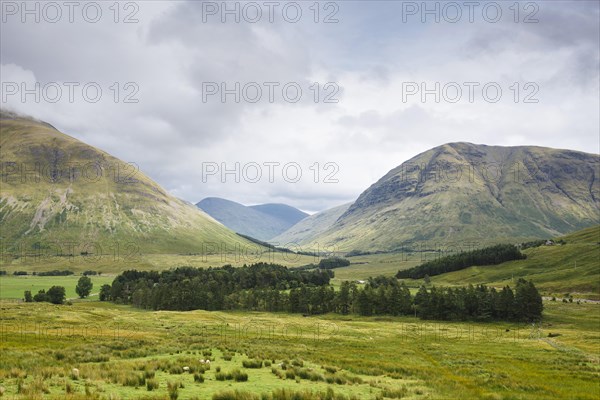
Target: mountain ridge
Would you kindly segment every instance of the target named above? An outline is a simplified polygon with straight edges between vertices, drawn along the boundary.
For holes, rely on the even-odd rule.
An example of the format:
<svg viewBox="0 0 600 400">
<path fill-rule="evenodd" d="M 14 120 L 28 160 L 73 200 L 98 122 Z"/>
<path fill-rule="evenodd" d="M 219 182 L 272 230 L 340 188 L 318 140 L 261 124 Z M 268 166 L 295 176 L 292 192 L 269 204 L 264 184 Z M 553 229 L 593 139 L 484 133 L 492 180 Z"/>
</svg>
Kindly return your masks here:
<svg viewBox="0 0 600 400">
<path fill-rule="evenodd" d="M 158 184 L 138 170 L 137 166 L 124 162 L 104 151 L 96 148 L 59 131 L 49 124 L 29 117 L 3 111 L 0 114 L 0 147 L 2 154 L 1 166 L 0 213 L 2 248 L 3 254 L 17 254 L 33 250 L 64 254 L 75 253 L 110 253 L 116 247 L 127 247 L 135 253 L 204 253 L 216 243 L 226 244 L 231 248 L 251 244 L 189 203 L 172 196 Z"/>
<path fill-rule="evenodd" d="M 438 146 L 421 153 L 391 170 L 362 193 L 328 230 L 313 239 L 323 245 L 334 246 L 348 250 L 395 250 L 409 243 L 429 243 L 442 240 L 474 240 L 489 243 L 500 240 L 517 240 L 560 235 L 598 223 L 599 190 L 597 177 L 600 173 L 598 155 L 570 150 L 554 149 L 537 146 L 499 146 L 477 145 L 465 142 L 455 142 Z"/>
<path fill-rule="evenodd" d="M 270 203 L 251 206 L 247 206 L 230 200 L 216 197 L 207 197 L 196 204 L 196 206 L 221 223 L 236 232 L 261 240 L 266 241 L 283 232 L 301 220 L 309 215 L 289 205 L 277 203 Z"/>
</svg>

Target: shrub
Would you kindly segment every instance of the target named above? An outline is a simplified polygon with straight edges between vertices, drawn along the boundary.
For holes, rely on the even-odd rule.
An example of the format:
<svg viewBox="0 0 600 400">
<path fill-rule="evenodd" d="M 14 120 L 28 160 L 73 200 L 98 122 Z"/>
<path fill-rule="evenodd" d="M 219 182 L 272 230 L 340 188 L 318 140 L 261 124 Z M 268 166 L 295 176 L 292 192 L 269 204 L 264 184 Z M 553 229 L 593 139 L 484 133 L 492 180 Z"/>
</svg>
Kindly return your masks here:
<svg viewBox="0 0 600 400">
<path fill-rule="evenodd" d="M 302 360 L 298 360 L 296 359 L 292 361 L 292 364 L 293 366 L 302 367 L 304 366 L 304 364 Z"/>
<path fill-rule="evenodd" d="M 240 371 L 239 370 L 235 370 L 231 373 L 233 377 L 233 379 L 237 382 L 244 382 L 248 381 L 248 374 Z"/>
<path fill-rule="evenodd" d="M 194 381 L 198 383 L 203 383 L 204 381 L 205 380 L 203 375 L 199 373 L 195 373 L 194 376 Z"/>
<path fill-rule="evenodd" d="M 217 372 L 215 375 L 215 379 L 219 381 L 223 381 L 226 380 L 226 374 L 221 372 Z"/>
<path fill-rule="evenodd" d="M 180 386 L 181 385 L 177 382 L 173 383 L 174 382 L 168 382 L 167 385 L 169 397 L 170 400 L 177 400 L 178 396 L 178 390 Z"/>
<path fill-rule="evenodd" d="M 147 379 L 146 382 L 146 386 L 148 391 L 151 391 L 159 388 L 159 382 L 155 379 Z"/>
<path fill-rule="evenodd" d="M 333 374 L 337 372 L 338 369 L 336 367 L 328 366 L 323 366 L 322 368 L 329 373 Z"/>
<path fill-rule="evenodd" d="M 169 370 L 169 373 L 172 374 L 181 374 L 183 373 L 183 369 L 182 367 L 177 365 L 178 366 L 171 366 Z"/>
<path fill-rule="evenodd" d="M 384 388 L 381 394 L 385 397 L 395 399 L 399 399 L 404 397 L 407 395 L 408 391 L 406 387 L 401 387 L 403 388 Z"/>
<path fill-rule="evenodd" d="M 255 394 L 247 392 L 236 391 L 232 391 L 220 392 L 216 393 L 212 396 L 212 400 L 260 400 L 259 396 Z"/>
<path fill-rule="evenodd" d="M 246 368 L 253 369 L 262 368 L 263 364 L 263 361 L 261 360 L 243 360 L 242 363 L 243 367 Z"/>
</svg>

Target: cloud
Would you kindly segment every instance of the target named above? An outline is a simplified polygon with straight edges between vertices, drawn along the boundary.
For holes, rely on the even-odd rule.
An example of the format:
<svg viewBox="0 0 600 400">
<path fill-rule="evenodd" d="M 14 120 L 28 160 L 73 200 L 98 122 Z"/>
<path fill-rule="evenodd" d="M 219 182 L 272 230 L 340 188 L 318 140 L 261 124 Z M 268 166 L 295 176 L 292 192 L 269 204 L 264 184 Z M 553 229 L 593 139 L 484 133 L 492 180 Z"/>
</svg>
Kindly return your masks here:
<svg viewBox="0 0 600 400">
<path fill-rule="evenodd" d="M 194 203 L 207 196 L 218 196 L 249 204 L 278 201 L 313 212 L 350 201 L 387 172 L 416 154 L 443 143 L 458 141 L 503 145 L 529 144 L 598 152 L 598 83 L 599 53 L 598 2 L 540 2 L 536 24 L 515 23 L 508 3 L 502 3 L 504 17 L 497 23 L 486 22 L 479 13 L 472 24 L 464 18 L 457 23 L 422 23 L 419 14 L 403 21 L 403 2 L 337 2 L 337 8 L 321 3 L 317 23 L 310 3 L 301 3 L 303 13 L 300 22 L 288 23 L 278 7 L 272 23 L 264 16 L 258 23 L 234 22 L 231 15 L 224 24 L 220 15 L 206 15 L 207 2 L 137 2 L 136 24 L 115 23 L 107 4 L 100 22 L 93 24 L 79 18 L 73 23 L 21 22 L 19 16 L 9 16 L 1 26 L 2 82 L 50 83 L 95 82 L 104 90 L 101 100 L 93 104 L 78 96 L 74 102 L 21 101 L 18 95 L 0 104 L 50 122 L 61 130 L 133 163 L 172 193 Z M 419 94 L 403 101 L 403 83 L 424 81 L 428 88 L 453 82 L 497 82 L 504 91 L 498 104 L 484 101 L 479 90 L 476 102 L 421 101 Z M 291 183 L 279 172 L 273 183 L 264 178 L 256 183 L 232 179 L 233 175 L 203 177 L 203 168 L 212 163 L 230 168 L 273 162 L 301 165 L 302 179 Z M 204 101 L 203 95 L 209 82 L 223 83 L 229 88 L 254 82 L 264 90 L 261 102 L 234 101 L 231 93 L 223 104 L 217 94 Z M 303 90 L 300 102 L 286 102 L 280 89 L 289 82 L 297 83 Z M 526 82 L 536 82 L 538 103 L 523 104 Z M 271 104 L 265 82 L 277 82 L 276 97 Z M 510 85 L 519 84 L 519 102 L 515 103 Z M 327 24 L 322 21 L 329 15 L 340 22 Z M 333 170 L 336 183 L 323 181 Z M 327 94 L 339 102 L 325 104 Z M 120 9 L 120 21 L 131 10 Z M 521 21 L 525 14 L 525 3 L 521 3 Z M 138 102 L 123 102 L 128 95 Z"/>
</svg>

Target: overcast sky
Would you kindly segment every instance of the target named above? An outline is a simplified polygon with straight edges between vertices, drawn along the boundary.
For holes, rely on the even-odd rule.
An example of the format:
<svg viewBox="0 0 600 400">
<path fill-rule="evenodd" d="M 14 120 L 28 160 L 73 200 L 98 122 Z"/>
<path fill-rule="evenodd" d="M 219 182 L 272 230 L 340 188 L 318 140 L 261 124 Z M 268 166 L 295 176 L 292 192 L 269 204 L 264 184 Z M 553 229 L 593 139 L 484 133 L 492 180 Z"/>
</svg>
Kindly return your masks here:
<svg viewBox="0 0 600 400">
<path fill-rule="evenodd" d="M 391 169 L 419 153 L 443 143 L 461 141 L 494 145 L 537 145 L 599 153 L 599 1 L 541 2 L 476 2 L 428 2 L 426 11 L 422 2 L 379 1 L 297 2 L 229 2 L 225 11 L 222 2 L 174 1 L 105 2 L 75 2 L 71 9 L 62 3 L 28 2 L 26 11 L 21 2 L 2 1 L 1 53 L 2 106 L 47 121 L 64 132 L 136 165 L 177 197 L 195 203 L 207 196 L 223 197 L 246 204 L 283 202 L 312 213 L 351 201 Z M 234 172 L 222 176 L 223 167 L 234 171 L 239 162 L 239 183 Z M 35 82 L 40 83 L 39 99 L 35 99 Z M 230 91 L 221 99 L 221 83 Z M 431 91 L 422 99 L 421 88 Z"/>
</svg>

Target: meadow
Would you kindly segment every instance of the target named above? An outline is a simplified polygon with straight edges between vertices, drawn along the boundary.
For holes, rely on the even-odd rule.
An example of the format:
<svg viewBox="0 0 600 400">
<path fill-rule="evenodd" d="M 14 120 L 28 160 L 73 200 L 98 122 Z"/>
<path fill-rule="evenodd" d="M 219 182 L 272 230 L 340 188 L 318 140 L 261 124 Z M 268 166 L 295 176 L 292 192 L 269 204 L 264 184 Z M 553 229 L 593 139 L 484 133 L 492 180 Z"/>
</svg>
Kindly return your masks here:
<svg viewBox="0 0 600 400">
<path fill-rule="evenodd" d="M 597 304 L 546 302 L 543 323 L 535 325 L 422 321 L 411 317 L 389 317 L 375 318 L 334 315 L 307 317 L 289 314 L 193 311 L 189 312 L 152 312 L 104 302 L 76 301 L 71 305 L 56 306 L 43 303 L 1 303 L 0 384 L 3 398 L 110 399 L 150 398 L 155 399 L 229 399 L 225 392 L 238 390 L 270 398 L 278 390 L 324 392 L 323 398 L 381 399 L 385 398 L 430 399 L 596 399 L 600 389 L 600 312 Z M 209 368 L 199 360 L 211 359 Z"/>
<path fill-rule="evenodd" d="M 28 290 L 35 295 L 40 290 L 46 290 L 52 286 L 56 285 L 65 287 L 66 291 L 66 299 L 72 299 L 78 297 L 75 290 L 78 280 L 81 276 L 77 275 L 63 276 L 35 276 L 31 275 L 21 276 L 8 275 L 4 276 L 0 276 L 0 299 L 23 299 L 24 291 Z M 90 276 L 94 286 L 91 293 L 92 297 L 96 296 L 103 284 L 111 284 L 115 276 L 111 275 Z"/>
</svg>

